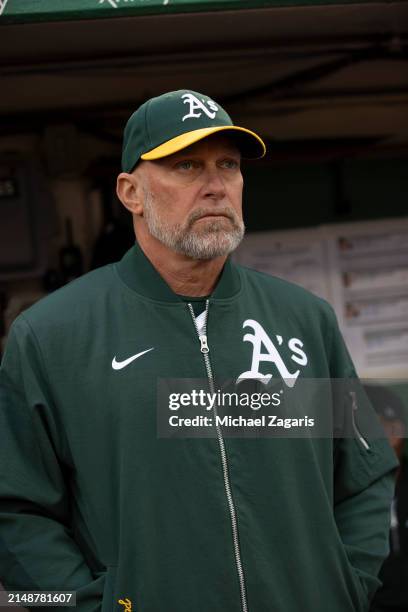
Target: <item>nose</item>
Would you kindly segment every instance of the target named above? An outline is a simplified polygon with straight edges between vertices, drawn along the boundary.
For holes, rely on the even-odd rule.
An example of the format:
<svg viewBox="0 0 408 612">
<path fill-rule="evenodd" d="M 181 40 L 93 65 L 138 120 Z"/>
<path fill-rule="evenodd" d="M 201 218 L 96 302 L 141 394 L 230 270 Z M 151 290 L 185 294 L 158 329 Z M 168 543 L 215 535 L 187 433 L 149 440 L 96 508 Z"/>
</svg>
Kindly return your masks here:
<svg viewBox="0 0 408 612">
<path fill-rule="evenodd" d="M 214 168 L 210 169 L 207 169 L 204 179 L 204 197 L 208 199 L 218 200 L 222 200 L 226 195 L 226 191 L 224 181 L 222 177 L 218 168 Z"/>
</svg>

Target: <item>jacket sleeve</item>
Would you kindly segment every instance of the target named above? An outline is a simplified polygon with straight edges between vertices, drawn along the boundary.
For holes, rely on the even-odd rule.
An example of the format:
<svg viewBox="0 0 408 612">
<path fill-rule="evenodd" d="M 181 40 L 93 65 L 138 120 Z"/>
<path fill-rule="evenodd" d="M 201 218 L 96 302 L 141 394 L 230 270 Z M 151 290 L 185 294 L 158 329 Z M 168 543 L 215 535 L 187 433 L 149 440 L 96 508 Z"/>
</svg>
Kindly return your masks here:
<svg viewBox="0 0 408 612">
<path fill-rule="evenodd" d="M 330 306 L 332 338 L 330 356 L 330 367 L 331 377 L 342 416 L 344 437 L 334 439 L 334 513 L 336 522 L 348 559 L 365 592 L 367 605 L 381 583 L 377 576 L 383 562 L 389 553 L 389 535 L 391 506 L 395 485 L 395 471 L 398 465 L 398 460 L 387 440 L 378 419 L 358 378 L 350 356 L 340 332 L 334 312 Z"/>
<path fill-rule="evenodd" d="M 93 575 L 70 531 L 69 492 L 64 476 L 64 470 L 58 456 L 58 429 L 52 417 L 52 402 L 38 344 L 26 320 L 21 314 L 12 326 L 0 370 L 0 579 L 6 590 L 33 590 L 76 591 L 77 609 L 86 612 L 100 611 L 105 579 L 105 572 Z"/>
</svg>

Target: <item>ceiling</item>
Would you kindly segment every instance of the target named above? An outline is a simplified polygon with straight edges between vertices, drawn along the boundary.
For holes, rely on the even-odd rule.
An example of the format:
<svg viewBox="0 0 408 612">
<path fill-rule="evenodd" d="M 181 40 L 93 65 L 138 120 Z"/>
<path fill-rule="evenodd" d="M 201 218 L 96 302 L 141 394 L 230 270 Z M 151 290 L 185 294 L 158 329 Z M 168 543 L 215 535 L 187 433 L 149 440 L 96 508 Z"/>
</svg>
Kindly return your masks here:
<svg viewBox="0 0 408 612">
<path fill-rule="evenodd" d="M 408 153 L 408 2 L 380 2 L 375 3 L 245 10 L 208 13 L 168 15 L 0 26 L 0 135 L 42 129 L 51 123 L 75 123 L 81 128 L 112 140 L 120 138 L 125 118 L 145 98 L 173 89 L 187 88 L 207 93 L 223 104 L 236 121 L 258 131 L 272 142 L 271 154 L 290 155 L 398 154 Z"/>
</svg>

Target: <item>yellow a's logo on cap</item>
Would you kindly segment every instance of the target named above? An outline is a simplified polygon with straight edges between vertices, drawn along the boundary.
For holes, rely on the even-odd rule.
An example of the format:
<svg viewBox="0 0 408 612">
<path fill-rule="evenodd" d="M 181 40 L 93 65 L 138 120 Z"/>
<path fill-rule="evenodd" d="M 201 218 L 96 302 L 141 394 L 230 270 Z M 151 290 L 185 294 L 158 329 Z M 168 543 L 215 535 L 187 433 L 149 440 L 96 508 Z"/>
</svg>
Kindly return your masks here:
<svg viewBox="0 0 408 612">
<path fill-rule="evenodd" d="M 124 606 L 123 611 L 124 612 L 132 612 L 132 603 L 130 599 L 128 598 L 123 599 L 125 600 L 120 599 L 119 598 L 118 603 Z"/>
<path fill-rule="evenodd" d="M 188 118 L 200 118 L 203 111 L 209 118 L 214 119 L 219 108 L 217 106 L 211 99 L 206 102 L 203 98 L 201 102 L 197 97 L 190 93 L 182 94 L 183 103 L 190 105 L 189 113 L 185 115 L 182 119 L 183 121 Z M 208 108 L 204 105 L 208 103 Z M 196 111 L 202 111 L 200 112 L 194 112 Z"/>
</svg>

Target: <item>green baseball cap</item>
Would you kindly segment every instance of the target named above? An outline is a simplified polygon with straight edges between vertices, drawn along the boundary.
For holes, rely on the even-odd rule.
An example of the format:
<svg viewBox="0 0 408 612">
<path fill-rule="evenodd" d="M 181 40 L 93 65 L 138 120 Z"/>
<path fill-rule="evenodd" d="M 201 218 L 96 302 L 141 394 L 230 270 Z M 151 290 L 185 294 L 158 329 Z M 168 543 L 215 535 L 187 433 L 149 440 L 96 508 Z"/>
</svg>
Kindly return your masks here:
<svg viewBox="0 0 408 612">
<path fill-rule="evenodd" d="M 227 131 L 232 134 L 244 158 L 251 159 L 261 158 L 265 155 L 266 149 L 264 142 L 257 134 L 245 128 L 234 125 L 230 117 L 222 107 L 207 96 L 200 93 L 188 90 L 177 90 L 150 99 L 140 106 L 130 117 L 125 127 L 122 157 L 122 171 L 131 172 L 140 160 L 155 160 L 165 157 L 181 150 L 208 136 L 217 132 Z"/>
</svg>

